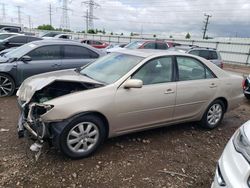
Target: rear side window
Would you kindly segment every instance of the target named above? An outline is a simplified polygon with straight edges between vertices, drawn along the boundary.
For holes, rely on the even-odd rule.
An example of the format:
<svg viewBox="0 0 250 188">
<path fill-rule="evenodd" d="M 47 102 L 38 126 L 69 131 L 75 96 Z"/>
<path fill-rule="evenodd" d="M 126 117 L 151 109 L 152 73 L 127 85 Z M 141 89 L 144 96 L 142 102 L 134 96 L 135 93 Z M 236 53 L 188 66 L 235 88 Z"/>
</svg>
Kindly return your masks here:
<svg viewBox="0 0 250 188">
<path fill-rule="evenodd" d="M 151 43 L 146 43 L 143 48 L 146 49 L 155 49 L 156 47 L 155 43 L 153 42 L 149 42 Z"/>
<path fill-rule="evenodd" d="M 10 44 L 11 43 L 27 43 L 27 37 L 25 36 L 15 36 L 9 39 Z"/>
<path fill-rule="evenodd" d="M 199 50 L 193 50 L 188 53 L 194 55 L 199 56 Z"/>
<path fill-rule="evenodd" d="M 187 57 L 177 57 L 178 70 L 179 74 L 179 81 L 196 80 L 205 79 L 214 78 L 214 77 L 211 71 L 207 68 L 200 62 L 197 60 L 193 58 Z"/>
<path fill-rule="evenodd" d="M 98 41 L 92 41 L 92 44 L 95 45 L 102 45 L 102 43 Z"/>
<path fill-rule="evenodd" d="M 210 61 L 211 60 L 218 59 L 218 56 L 216 51 L 210 51 L 209 56 Z"/>
<path fill-rule="evenodd" d="M 33 59 L 31 60 L 54 60 L 61 59 L 61 53 L 60 46 L 58 45 L 53 45 L 49 46 L 45 46 L 37 48 L 27 54 L 29 56 Z"/>
<path fill-rule="evenodd" d="M 28 37 L 27 43 L 28 42 L 37 41 L 38 40 L 42 40 L 40 38 L 34 37 Z"/>
<path fill-rule="evenodd" d="M 167 49 L 168 48 L 166 43 L 156 43 L 156 49 Z"/>
<path fill-rule="evenodd" d="M 85 59 L 94 58 L 98 58 L 99 56 L 98 54 L 84 47 L 79 46 L 75 46 L 71 45 L 73 46 L 64 46 L 64 58 L 67 59 Z"/>
</svg>

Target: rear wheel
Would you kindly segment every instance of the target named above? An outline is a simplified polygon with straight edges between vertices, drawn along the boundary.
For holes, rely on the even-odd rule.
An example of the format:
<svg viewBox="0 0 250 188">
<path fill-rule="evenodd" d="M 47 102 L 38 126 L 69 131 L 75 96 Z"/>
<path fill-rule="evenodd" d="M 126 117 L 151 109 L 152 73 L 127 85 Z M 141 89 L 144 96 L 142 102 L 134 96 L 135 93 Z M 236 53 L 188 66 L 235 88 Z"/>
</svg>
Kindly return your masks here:
<svg viewBox="0 0 250 188">
<path fill-rule="evenodd" d="M 97 149 L 103 142 L 105 140 L 106 130 L 104 126 L 105 126 L 101 119 L 99 117 L 91 115 L 87 115 L 75 119 L 65 127 L 59 137 L 60 141 L 60 148 L 63 153 L 67 156 L 73 159 L 78 159 L 87 157 L 94 153 Z"/>
<path fill-rule="evenodd" d="M 244 94 L 247 99 L 250 99 L 250 94 Z"/>
<path fill-rule="evenodd" d="M 15 90 L 15 85 L 14 81 L 11 77 L 6 74 L 0 73 L 0 97 L 4 97 L 13 95 L 13 94 Z"/>
<path fill-rule="evenodd" d="M 215 100 L 214 102 L 210 104 L 208 108 L 204 114 L 202 120 L 201 119 L 200 123 L 204 128 L 212 129 L 217 127 L 221 122 L 224 116 L 225 111 L 225 107 L 224 103 L 220 100 Z"/>
</svg>

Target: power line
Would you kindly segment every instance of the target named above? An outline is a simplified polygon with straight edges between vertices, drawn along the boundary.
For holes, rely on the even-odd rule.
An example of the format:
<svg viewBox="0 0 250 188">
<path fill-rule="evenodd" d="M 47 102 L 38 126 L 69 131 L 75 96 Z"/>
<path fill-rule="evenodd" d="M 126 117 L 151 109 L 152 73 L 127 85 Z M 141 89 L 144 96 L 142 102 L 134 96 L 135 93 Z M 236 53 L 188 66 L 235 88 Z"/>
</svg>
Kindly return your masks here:
<svg viewBox="0 0 250 188">
<path fill-rule="evenodd" d="M 213 16 L 211 15 L 205 14 L 203 15 L 207 18 L 205 18 L 205 23 L 204 21 L 205 25 L 203 29 L 203 39 L 205 39 L 208 25 L 209 23 L 209 18 Z"/>
</svg>

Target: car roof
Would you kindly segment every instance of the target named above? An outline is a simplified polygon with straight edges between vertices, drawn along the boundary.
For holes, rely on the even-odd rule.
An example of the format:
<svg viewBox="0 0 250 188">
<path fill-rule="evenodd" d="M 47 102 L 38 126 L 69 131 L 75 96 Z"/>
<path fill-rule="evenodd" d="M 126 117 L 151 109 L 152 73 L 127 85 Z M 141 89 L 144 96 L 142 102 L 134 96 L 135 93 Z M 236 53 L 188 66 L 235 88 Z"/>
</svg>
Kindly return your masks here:
<svg viewBox="0 0 250 188">
<path fill-rule="evenodd" d="M 120 53 L 124 53 L 125 54 L 137 56 L 145 58 L 152 56 L 156 56 L 173 55 L 183 55 L 183 53 L 175 51 L 160 50 L 148 49 L 128 49 L 122 48 L 124 49 L 118 49 L 114 52 Z M 189 56 L 188 54 L 187 56 Z"/>
<path fill-rule="evenodd" d="M 69 40 L 55 39 L 44 39 L 42 40 L 34 41 L 31 43 L 38 45 L 45 45 L 60 44 L 69 44 L 80 45 L 82 44 L 76 41 Z"/>
<path fill-rule="evenodd" d="M 216 49 L 214 48 L 203 47 L 188 45 L 183 45 L 179 46 L 173 47 L 177 50 L 187 51 L 192 50 L 203 50 L 216 51 Z"/>
</svg>

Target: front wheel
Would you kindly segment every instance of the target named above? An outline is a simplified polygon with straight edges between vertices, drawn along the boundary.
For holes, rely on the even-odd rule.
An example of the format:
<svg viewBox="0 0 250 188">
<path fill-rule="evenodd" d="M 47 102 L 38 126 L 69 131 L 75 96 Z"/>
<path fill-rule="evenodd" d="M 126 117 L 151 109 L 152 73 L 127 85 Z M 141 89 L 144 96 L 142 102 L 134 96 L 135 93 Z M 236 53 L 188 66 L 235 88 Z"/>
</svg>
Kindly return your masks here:
<svg viewBox="0 0 250 188">
<path fill-rule="evenodd" d="M 211 104 L 210 104 L 203 116 L 201 121 L 200 122 L 200 123 L 204 128 L 213 129 L 217 127 L 221 122 L 224 116 L 225 111 L 225 107 L 224 103 L 220 100 L 216 100 Z"/>
<path fill-rule="evenodd" d="M 13 79 L 9 76 L 6 74 L 0 73 L 0 98 L 3 97 L 9 96 L 13 95 L 13 94 L 15 90 L 15 83 Z"/>
<path fill-rule="evenodd" d="M 91 115 L 87 115 L 77 118 L 71 122 L 64 128 L 62 132 L 59 136 L 60 142 L 60 150 L 67 156 L 73 159 L 78 159 L 87 157 L 94 153 L 97 149 L 102 143 L 105 139 L 106 131 L 104 126 L 105 126 L 103 122 L 99 117 Z"/>
</svg>

